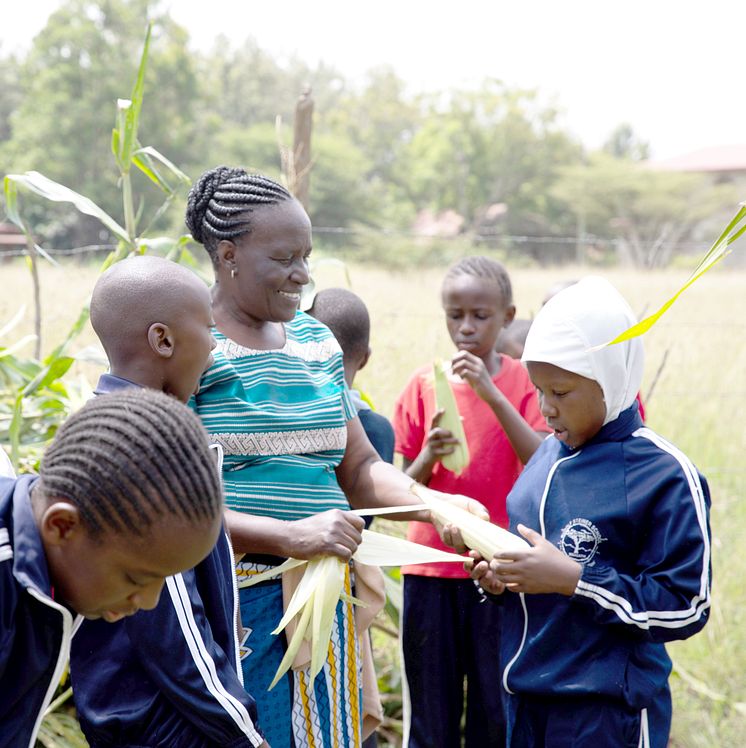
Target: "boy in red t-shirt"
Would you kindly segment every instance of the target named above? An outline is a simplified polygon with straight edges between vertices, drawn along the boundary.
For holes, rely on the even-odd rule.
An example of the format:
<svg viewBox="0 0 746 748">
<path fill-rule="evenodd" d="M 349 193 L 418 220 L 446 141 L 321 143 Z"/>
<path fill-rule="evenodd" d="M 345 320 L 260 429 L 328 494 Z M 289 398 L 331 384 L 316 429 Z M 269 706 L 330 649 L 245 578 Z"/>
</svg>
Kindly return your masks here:
<svg viewBox="0 0 746 748">
<path fill-rule="evenodd" d="M 547 428 L 539 409 L 535 392 L 522 363 L 494 351 L 499 332 L 515 315 L 510 278 L 502 264 L 484 257 L 467 257 L 449 269 L 442 284 L 442 302 L 449 334 L 458 350 L 451 363 L 450 382 L 462 420 L 470 456 L 469 464 L 458 476 L 444 467 L 440 460 L 458 443 L 451 432 L 438 425 L 443 412 L 436 410 L 431 366 L 421 367 L 413 375 L 396 403 L 393 423 L 396 435 L 396 449 L 403 457 L 404 470 L 414 479 L 439 491 L 462 494 L 478 499 L 488 508 L 492 521 L 507 527 L 505 499 L 523 467 L 540 444 Z M 500 606 L 481 605 L 481 595 L 463 570 L 455 564 L 405 565 L 402 637 L 405 690 L 405 744 L 412 748 L 461 745 L 461 719 L 464 703 L 464 678 L 467 683 L 465 733 L 466 747 L 504 744 L 505 736 L 498 663 Z M 407 538 L 430 546 L 445 549 L 432 525 L 412 521 Z"/>
</svg>

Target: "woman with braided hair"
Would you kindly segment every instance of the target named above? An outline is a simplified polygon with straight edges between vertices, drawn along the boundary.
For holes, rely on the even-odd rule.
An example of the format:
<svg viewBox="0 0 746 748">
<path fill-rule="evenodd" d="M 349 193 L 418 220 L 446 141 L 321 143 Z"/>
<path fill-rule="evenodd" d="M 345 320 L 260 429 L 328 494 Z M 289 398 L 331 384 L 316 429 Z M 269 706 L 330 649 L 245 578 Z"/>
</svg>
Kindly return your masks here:
<svg viewBox="0 0 746 748">
<path fill-rule="evenodd" d="M 33 746 L 43 716 L 66 666 L 72 634 L 83 617 L 114 622 L 157 604 L 165 578 L 196 565 L 213 549 L 222 525 L 224 499 L 203 426 L 187 407 L 161 392 L 134 390 L 105 395 L 90 401 L 64 423 L 44 455 L 39 476 L 25 475 L 15 479 L 0 477 L 0 611 L 0 746 Z"/>
<path fill-rule="evenodd" d="M 348 561 L 361 540 L 362 519 L 349 512 L 349 507 L 412 505 L 411 479 L 381 460 L 366 437 L 345 384 L 341 349 L 329 329 L 298 309 L 302 288 L 309 281 L 308 260 L 312 248 L 310 219 L 298 201 L 278 182 L 240 169 L 221 166 L 204 173 L 190 191 L 185 221 L 194 238 L 205 246 L 214 266 L 213 316 L 216 323 L 214 363 L 201 380 L 195 406 L 213 440 L 221 444 L 225 454 L 223 472 L 228 521 L 235 550 L 245 555 L 236 568 L 240 579 L 277 564 L 287 556 L 304 559 L 333 554 Z M 327 665 L 312 683 L 306 666 L 297 660 L 288 675 L 268 693 L 267 688 L 285 651 L 284 637 L 270 634 L 282 616 L 282 583 L 278 580 L 240 589 L 242 622 L 248 634 L 243 665 L 246 687 L 256 699 L 263 731 L 273 748 L 301 748 L 312 745 L 358 746 L 362 723 L 354 620 L 349 603 L 339 602 Z M 430 521 L 427 510 L 393 515 L 396 519 Z M 484 507 L 464 497 L 442 495 L 481 514 Z"/>
</svg>

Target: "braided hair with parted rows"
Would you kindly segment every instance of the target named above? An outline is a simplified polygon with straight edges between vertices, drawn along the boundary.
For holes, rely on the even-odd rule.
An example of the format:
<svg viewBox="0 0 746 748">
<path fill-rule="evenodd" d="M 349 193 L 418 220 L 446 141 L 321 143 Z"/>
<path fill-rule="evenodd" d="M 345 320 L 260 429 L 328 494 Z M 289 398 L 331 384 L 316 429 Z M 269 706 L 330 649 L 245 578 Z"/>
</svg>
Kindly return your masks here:
<svg viewBox="0 0 746 748">
<path fill-rule="evenodd" d="M 205 172 L 192 187 L 188 196 L 185 222 L 195 240 L 204 245 L 214 264 L 217 265 L 217 245 L 222 240 L 231 240 L 249 232 L 251 228 L 250 213 L 258 206 L 275 204 L 292 198 L 291 193 L 282 185 L 267 177 L 257 174 L 251 174 L 238 167 L 219 166 Z"/>
<path fill-rule="evenodd" d="M 182 403 L 156 390 L 134 388 L 102 395 L 92 399 L 63 423 L 43 457 L 40 469 L 40 488 L 46 499 L 63 498 L 77 506 L 83 524 L 95 539 L 110 531 L 122 532 L 140 537 L 144 536 L 156 517 L 172 514 L 196 524 L 217 517 L 224 509 L 221 483 L 208 443 L 208 437 L 198 417 Z"/>
<path fill-rule="evenodd" d="M 444 279 L 444 284 L 451 278 L 463 275 L 468 275 L 478 278 L 492 280 L 497 284 L 505 304 L 508 305 L 513 303 L 512 290 L 512 285 L 506 269 L 500 262 L 483 256 L 471 256 L 462 259 L 449 268 Z"/>
</svg>

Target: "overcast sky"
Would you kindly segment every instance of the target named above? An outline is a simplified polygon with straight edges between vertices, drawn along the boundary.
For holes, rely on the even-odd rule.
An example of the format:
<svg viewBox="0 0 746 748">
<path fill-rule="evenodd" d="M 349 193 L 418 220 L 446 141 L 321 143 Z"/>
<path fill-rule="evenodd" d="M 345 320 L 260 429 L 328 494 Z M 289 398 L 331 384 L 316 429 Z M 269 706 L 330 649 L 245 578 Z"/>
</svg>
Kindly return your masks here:
<svg viewBox="0 0 746 748">
<path fill-rule="evenodd" d="M 209 48 L 219 32 L 237 43 L 252 35 L 263 49 L 278 55 L 296 55 L 312 65 L 321 60 L 335 67 L 349 80 L 359 80 L 373 67 L 388 63 L 413 91 L 473 85 L 487 76 L 503 79 L 510 86 L 537 88 L 544 101 L 560 107 L 563 124 L 589 147 L 598 147 L 619 122 L 630 122 L 642 139 L 651 143 L 653 157 L 665 158 L 710 145 L 746 144 L 746 102 L 743 95 L 746 66 L 746 3 L 741 0 L 628 0 L 612 2 L 608 0 L 377 0 L 373 3 L 359 0 L 164 0 L 163 5 L 189 32 L 194 48 Z M 0 27 L 0 51 L 26 49 L 61 0 L 7 1 Z"/>
</svg>

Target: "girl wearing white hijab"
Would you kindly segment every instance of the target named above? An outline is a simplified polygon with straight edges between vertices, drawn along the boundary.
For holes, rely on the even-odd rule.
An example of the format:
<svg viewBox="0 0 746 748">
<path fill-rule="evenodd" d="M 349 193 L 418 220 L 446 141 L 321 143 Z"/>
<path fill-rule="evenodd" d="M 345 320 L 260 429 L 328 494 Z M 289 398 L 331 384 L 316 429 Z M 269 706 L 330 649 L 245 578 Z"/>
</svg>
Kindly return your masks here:
<svg viewBox="0 0 746 748">
<path fill-rule="evenodd" d="M 530 541 L 528 550 L 501 554 L 488 561 L 477 557 L 471 576 L 505 605 L 501 647 L 502 683 L 508 695 L 508 746 L 623 746 L 665 748 L 671 721 L 671 700 L 667 680 L 672 666 L 664 642 L 692 636 L 706 624 L 710 605 L 710 568 L 709 491 L 705 480 L 682 452 L 641 423 L 636 397 L 642 379 L 643 351 L 639 337 L 609 347 L 604 345 L 636 322 L 628 305 L 614 287 L 602 278 L 587 278 L 554 296 L 538 313 L 527 338 L 523 358 L 539 396 L 543 415 L 553 432 L 533 456 L 508 497 L 510 528 Z"/>
</svg>

